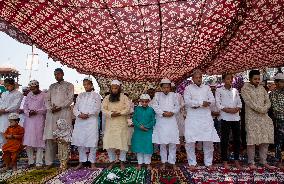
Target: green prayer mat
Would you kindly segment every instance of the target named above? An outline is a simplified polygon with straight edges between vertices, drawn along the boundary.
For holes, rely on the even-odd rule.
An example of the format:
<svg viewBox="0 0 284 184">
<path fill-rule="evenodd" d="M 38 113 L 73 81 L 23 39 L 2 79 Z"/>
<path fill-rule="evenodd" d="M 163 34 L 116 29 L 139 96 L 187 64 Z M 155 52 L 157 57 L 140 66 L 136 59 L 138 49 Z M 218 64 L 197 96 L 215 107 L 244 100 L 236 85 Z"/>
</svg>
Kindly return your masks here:
<svg viewBox="0 0 284 184">
<path fill-rule="evenodd" d="M 93 183 L 94 184 L 135 184 L 143 184 L 145 183 L 146 171 L 145 169 L 141 169 L 139 172 L 135 167 L 127 167 L 124 171 L 120 170 L 120 168 L 116 167 L 111 170 L 105 170 L 101 175 L 97 177 Z M 107 178 L 107 176 L 109 173 L 113 173 L 120 178 L 116 179 L 112 180 Z"/>
<path fill-rule="evenodd" d="M 50 179 L 58 174 L 58 168 L 52 168 L 48 170 L 43 169 L 37 170 L 32 170 L 28 171 L 25 173 L 12 177 L 7 180 L 7 183 L 14 184 L 42 184 L 49 180 Z"/>
</svg>

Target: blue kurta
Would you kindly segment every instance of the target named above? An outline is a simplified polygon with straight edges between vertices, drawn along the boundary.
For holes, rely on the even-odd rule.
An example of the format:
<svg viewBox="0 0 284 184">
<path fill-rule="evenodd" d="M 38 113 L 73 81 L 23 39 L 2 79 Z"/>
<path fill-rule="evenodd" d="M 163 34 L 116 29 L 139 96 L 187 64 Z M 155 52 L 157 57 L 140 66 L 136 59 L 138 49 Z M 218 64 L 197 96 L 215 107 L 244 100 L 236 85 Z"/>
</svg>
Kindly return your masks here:
<svg viewBox="0 0 284 184">
<path fill-rule="evenodd" d="M 134 132 L 132 136 L 132 140 L 131 147 L 132 151 L 136 153 L 151 154 L 153 153 L 153 149 L 152 138 L 153 128 L 156 122 L 155 117 L 155 113 L 152 107 L 145 107 L 139 106 L 135 108 L 135 109 L 132 121 L 133 121 L 134 127 Z M 142 125 L 149 130 L 145 131 L 140 129 L 141 125 Z"/>
</svg>

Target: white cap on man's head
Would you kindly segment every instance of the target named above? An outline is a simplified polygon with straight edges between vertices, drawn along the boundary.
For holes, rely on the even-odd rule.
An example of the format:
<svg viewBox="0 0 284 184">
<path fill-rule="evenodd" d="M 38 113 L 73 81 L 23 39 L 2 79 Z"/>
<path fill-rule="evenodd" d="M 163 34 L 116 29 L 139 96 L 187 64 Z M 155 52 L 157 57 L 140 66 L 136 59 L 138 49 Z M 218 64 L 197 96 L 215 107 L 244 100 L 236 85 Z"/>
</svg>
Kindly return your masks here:
<svg viewBox="0 0 284 184">
<path fill-rule="evenodd" d="M 92 82 L 92 78 L 90 77 L 85 77 L 84 80 L 87 80 Z"/>
<path fill-rule="evenodd" d="M 274 80 L 284 80 L 284 74 L 282 73 L 278 73 L 274 78 Z"/>
<path fill-rule="evenodd" d="M 171 84 L 171 81 L 169 79 L 165 78 L 161 80 L 160 84 Z"/>
<path fill-rule="evenodd" d="M 8 116 L 8 120 L 15 120 L 19 119 L 19 114 L 17 113 L 10 113 Z"/>
<path fill-rule="evenodd" d="M 121 84 L 122 83 L 118 80 L 113 80 L 111 83 L 111 85 L 116 85 L 120 86 Z"/>
<path fill-rule="evenodd" d="M 147 94 L 141 94 L 140 96 L 140 100 L 151 100 L 150 96 Z"/>
<path fill-rule="evenodd" d="M 28 85 L 30 87 L 32 87 L 39 86 L 39 82 L 36 80 L 31 80 Z"/>
</svg>

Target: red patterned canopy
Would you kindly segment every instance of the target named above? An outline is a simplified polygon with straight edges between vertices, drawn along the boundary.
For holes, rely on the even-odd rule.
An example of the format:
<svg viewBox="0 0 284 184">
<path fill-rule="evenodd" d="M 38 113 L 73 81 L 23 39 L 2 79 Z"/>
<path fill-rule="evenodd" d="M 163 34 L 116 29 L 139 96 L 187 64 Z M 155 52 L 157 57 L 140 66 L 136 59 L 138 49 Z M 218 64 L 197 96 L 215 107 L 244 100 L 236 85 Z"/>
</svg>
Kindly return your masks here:
<svg viewBox="0 0 284 184">
<path fill-rule="evenodd" d="M 0 5 L 0 29 L 22 42 L 29 44 L 32 43 L 47 53 L 53 58 L 70 67 L 75 68 L 80 72 L 111 78 L 117 78 L 129 81 L 157 81 L 164 77 L 177 81 L 183 78 L 194 69 L 198 68 L 210 74 L 215 74 L 227 71 L 237 71 L 266 66 L 279 66 L 284 65 L 284 0 L 138 0 L 17 0 L 1 0 Z"/>
</svg>

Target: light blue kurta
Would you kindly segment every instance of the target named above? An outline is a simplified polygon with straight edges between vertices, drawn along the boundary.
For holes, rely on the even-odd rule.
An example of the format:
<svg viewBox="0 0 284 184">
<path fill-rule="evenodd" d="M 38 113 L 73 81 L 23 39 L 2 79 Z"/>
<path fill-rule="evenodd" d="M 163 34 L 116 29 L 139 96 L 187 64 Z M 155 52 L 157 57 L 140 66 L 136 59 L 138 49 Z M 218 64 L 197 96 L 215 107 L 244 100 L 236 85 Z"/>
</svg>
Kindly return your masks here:
<svg viewBox="0 0 284 184">
<path fill-rule="evenodd" d="M 134 127 L 134 132 L 132 136 L 132 140 L 131 147 L 132 151 L 136 153 L 151 154 L 153 153 L 153 145 L 152 140 L 153 128 L 156 122 L 155 117 L 155 113 L 152 107 L 145 107 L 139 106 L 135 108 L 135 109 L 132 121 L 133 121 Z M 144 131 L 140 129 L 141 125 L 142 125 L 149 130 L 148 131 Z"/>
</svg>

